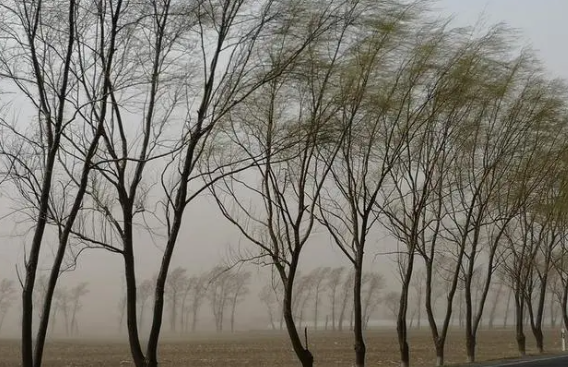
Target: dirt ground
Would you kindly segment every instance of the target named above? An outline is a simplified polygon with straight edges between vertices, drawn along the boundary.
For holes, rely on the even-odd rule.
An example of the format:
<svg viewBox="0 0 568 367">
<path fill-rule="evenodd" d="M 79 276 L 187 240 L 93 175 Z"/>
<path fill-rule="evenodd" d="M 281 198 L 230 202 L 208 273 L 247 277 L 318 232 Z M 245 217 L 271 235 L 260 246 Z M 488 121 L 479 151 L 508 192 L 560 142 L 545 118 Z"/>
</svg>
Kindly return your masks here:
<svg viewBox="0 0 568 367">
<path fill-rule="evenodd" d="M 265 332 L 246 332 L 232 335 L 214 336 L 201 335 L 188 338 L 168 339 L 163 341 L 160 351 L 161 366 L 166 367 L 245 367 L 296 367 L 298 363 L 285 335 Z M 44 367 L 65 367 L 126 366 L 131 365 L 126 342 L 93 340 L 61 341 L 52 341 L 47 346 Z M 350 333 L 313 332 L 310 342 L 317 366 L 326 367 L 340 366 L 345 367 L 351 366 L 353 361 L 352 340 Z M 368 366 L 398 366 L 398 346 L 395 332 L 383 330 L 367 331 Z M 478 360 L 500 359 L 516 356 L 516 345 L 513 330 L 481 330 L 478 342 Z M 410 339 L 412 366 L 434 366 L 434 356 L 432 343 L 428 330 L 424 329 L 420 331 L 412 330 Z M 462 332 L 456 330 L 450 335 L 446 350 L 446 363 L 462 363 L 465 359 L 464 337 Z M 19 346 L 17 341 L 0 340 L 0 367 L 14 367 L 19 365 Z M 545 346 L 548 352 L 554 352 L 560 349 L 559 331 L 551 330 L 546 333 Z M 527 336 L 529 353 L 534 353 L 534 342 L 529 332 Z"/>
</svg>

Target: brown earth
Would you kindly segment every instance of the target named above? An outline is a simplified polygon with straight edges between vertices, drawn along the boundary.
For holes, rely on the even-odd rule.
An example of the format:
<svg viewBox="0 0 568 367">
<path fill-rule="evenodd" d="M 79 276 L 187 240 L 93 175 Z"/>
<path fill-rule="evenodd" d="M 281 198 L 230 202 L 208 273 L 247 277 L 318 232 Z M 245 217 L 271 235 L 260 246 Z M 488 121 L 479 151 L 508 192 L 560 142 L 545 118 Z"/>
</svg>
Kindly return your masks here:
<svg viewBox="0 0 568 367">
<path fill-rule="evenodd" d="M 245 332 L 232 335 L 206 335 L 164 340 L 160 350 L 161 367 L 181 367 L 185 366 L 198 367 L 290 367 L 299 365 L 284 334 L 277 334 L 266 332 Z M 87 340 L 63 341 L 52 341 L 47 345 L 44 367 L 65 367 L 130 366 L 128 347 L 126 343 L 117 341 Z M 316 360 L 316 366 L 327 367 L 341 366 L 346 367 L 351 366 L 353 361 L 352 340 L 350 333 L 313 332 L 310 338 L 310 345 Z M 481 330 L 478 339 L 478 361 L 516 357 L 516 345 L 513 330 Z M 368 358 L 368 366 L 398 366 L 398 346 L 395 332 L 383 330 L 367 331 Z M 413 330 L 410 338 L 412 366 L 433 366 L 435 361 L 431 338 L 427 329 L 419 331 Z M 448 364 L 464 362 L 465 358 L 464 338 L 462 332 L 455 330 L 450 334 L 446 349 L 446 360 Z M 0 340 L 0 367 L 14 367 L 19 365 L 19 346 L 17 341 Z M 546 334 L 545 346 L 548 352 L 555 352 L 560 350 L 559 331 L 549 330 Z M 531 336 L 527 334 L 528 353 L 535 353 Z"/>
</svg>

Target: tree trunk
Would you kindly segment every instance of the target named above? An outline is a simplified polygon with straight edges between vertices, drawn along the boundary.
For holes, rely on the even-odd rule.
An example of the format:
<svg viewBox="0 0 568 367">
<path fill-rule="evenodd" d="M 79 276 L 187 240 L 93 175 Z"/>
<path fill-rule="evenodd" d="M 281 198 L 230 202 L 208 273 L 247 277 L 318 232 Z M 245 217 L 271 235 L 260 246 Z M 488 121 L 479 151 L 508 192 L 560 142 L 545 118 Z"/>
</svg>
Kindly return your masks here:
<svg viewBox="0 0 568 367">
<path fill-rule="evenodd" d="M 475 362 L 476 344 L 476 336 L 472 333 L 467 333 L 466 336 L 466 345 L 467 363 L 471 363 Z"/>
<path fill-rule="evenodd" d="M 285 283 L 285 294 L 283 300 L 283 312 L 285 324 L 294 350 L 302 366 L 303 367 L 313 367 L 314 359 L 312 354 L 307 347 L 303 346 L 294 321 L 292 310 L 292 284 L 289 280 L 287 285 Z"/>
<path fill-rule="evenodd" d="M 140 345 L 139 334 L 137 322 L 137 301 L 136 303 L 137 296 L 134 259 L 131 246 L 132 242 L 131 241 L 129 246 L 125 240 L 125 249 L 124 254 L 125 268 L 124 266 L 126 285 L 126 311 L 127 327 L 130 350 L 134 365 L 137 367 L 145 367 L 145 358 Z M 127 222 L 125 226 L 129 226 Z"/>
<path fill-rule="evenodd" d="M 516 321 L 516 339 L 519 353 L 522 357 L 526 355 L 526 337 L 524 333 L 524 321 L 523 304 L 522 295 L 519 294 L 520 291 L 515 291 Z"/>
<path fill-rule="evenodd" d="M 399 311 L 397 315 L 397 330 L 398 340 L 400 352 L 400 367 L 409 367 L 410 363 L 410 352 L 407 337 L 407 333 L 408 331 L 406 318 L 407 314 L 408 303 L 408 294 L 410 277 L 412 270 L 407 270 L 403 284 L 401 294 L 399 307 Z M 409 265 L 410 269 L 413 265 Z"/>
<path fill-rule="evenodd" d="M 366 347 L 364 341 L 363 335 L 361 294 L 362 280 L 362 256 L 357 257 L 357 263 L 355 266 L 353 307 L 354 309 L 354 336 L 355 342 L 354 346 L 355 352 L 355 367 L 364 367 L 365 363 Z"/>
<path fill-rule="evenodd" d="M 435 343 L 436 359 L 436 365 L 437 367 L 444 366 L 445 361 L 444 358 L 445 340 L 440 339 Z"/>
</svg>

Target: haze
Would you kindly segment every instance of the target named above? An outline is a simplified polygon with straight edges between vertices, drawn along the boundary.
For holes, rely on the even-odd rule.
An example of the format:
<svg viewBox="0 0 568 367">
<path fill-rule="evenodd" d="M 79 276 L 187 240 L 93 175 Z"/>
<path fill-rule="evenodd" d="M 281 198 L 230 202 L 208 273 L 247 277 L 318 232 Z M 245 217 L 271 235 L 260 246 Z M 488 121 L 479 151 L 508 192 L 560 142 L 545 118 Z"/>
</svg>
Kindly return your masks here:
<svg viewBox="0 0 568 367">
<path fill-rule="evenodd" d="M 495 0 L 491 1 L 463 0 L 446 0 L 437 2 L 442 15 L 455 15 L 454 25 L 471 25 L 483 18 L 483 23 L 491 24 L 502 21 L 520 30 L 522 38 L 535 49 L 551 74 L 568 79 L 568 52 L 564 46 L 568 37 L 568 26 L 565 21 L 565 16 L 568 12 L 568 3 L 564 0 Z M 123 290 L 122 257 L 100 250 L 89 250 L 81 256 L 75 271 L 64 274 L 60 281 L 60 286 L 71 287 L 82 281 L 88 281 L 89 292 L 83 299 L 83 308 L 79 315 L 80 334 L 84 336 L 115 336 L 117 331 L 118 305 Z M 190 205 L 186 215 L 182 231 L 171 268 L 179 266 L 186 268 L 189 274 L 201 273 L 230 258 L 231 249 L 247 246 L 246 240 L 221 216 L 212 200 L 204 196 Z M 9 216 L 1 221 L 2 240 L 0 247 L 0 278 L 17 279 L 16 269 L 22 270 L 24 234 L 28 223 L 15 223 Z M 249 265 L 248 270 L 253 271 L 253 283 L 251 293 L 239 307 L 238 312 L 237 329 L 243 330 L 267 328 L 268 322 L 265 309 L 258 300 L 258 293 L 268 275 L 267 270 Z M 301 263 L 302 271 L 308 271 L 319 266 L 338 266 L 347 264 L 341 253 L 331 243 L 325 230 L 318 230 L 306 248 Z M 386 278 L 387 288 L 395 289 L 398 285 L 392 259 L 380 254 L 394 249 L 396 245 L 392 239 L 378 232 L 367 250 L 378 257 L 369 256 L 368 270 L 378 271 Z M 149 278 L 159 269 L 160 249 L 146 233 L 140 233 L 136 243 L 137 259 L 137 274 L 140 279 Z M 17 303 L 10 311 L 2 329 L 2 336 L 17 336 L 20 317 Z M 213 316 L 206 305 L 200 312 L 200 327 L 204 330 L 213 330 Z M 11 206 L 5 198 L 0 197 L 1 215 L 8 215 Z M 388 318 L 388 311 L 380 310 L 376 318 Z"/>
</svg>

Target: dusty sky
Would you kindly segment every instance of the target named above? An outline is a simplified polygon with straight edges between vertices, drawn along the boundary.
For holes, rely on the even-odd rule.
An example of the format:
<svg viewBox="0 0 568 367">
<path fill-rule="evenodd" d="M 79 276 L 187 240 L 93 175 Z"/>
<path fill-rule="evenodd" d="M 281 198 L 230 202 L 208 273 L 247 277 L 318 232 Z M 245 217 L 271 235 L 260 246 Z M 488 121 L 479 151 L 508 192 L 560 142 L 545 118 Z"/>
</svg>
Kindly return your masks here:
<svg viewBox="0 0 568 367">
<path fill-rule="evenodd" d="M 483 18 L 484 25 L 503 21 L 521 32 L 521 44 L 532 45 L 551 74 L 568 79 L 568 52 L 564 46 L 568 37 L 568 26 L 565 22 L 565 16 L 568 12 L 568 0 L 439 0 L 436 6 L 444 16 L 453 15 L 455 26 L 473 25 Z M 215 265 L 226 253 L 228 246 L 244 242 L 232 226 L 218 214 L 216 206 L 205 198 L 193 203 L 188 210 L 172 266 L 182 266 L 188 268 L 190 273 L 204 271 Z M 84 280 L 90 283 L 90 294 L 85 297 L 80 326 L 83 331 L 88 329 L 95 333 L 114 333 L 116 329 L 117 301 L 121 291 L 122 277 L 120 271 L 122 263 L 120 257 L 100 251 L 91 251 L 82 258 L 77 271 L 63 276 L 62 285 L 71 285 Z M 15 265 L 21 264 L 23 239 L 14 230 L 14 223 L 8 218 L 1 221 L 0 229 L 0 277 L 16 278 Z M 322 229 L 307 247 L 302 265 L 309 268 L 321 265 L 336 265 L 345 263 L 340 253 L 329 244 L 328 237 Z M 141 235 L 138 244 L 138 273 L 140 277 L 149 277 L 157 271 L 161 252 L 145 235 Z M 369 266 L 379 270 L 396 286 L 389 260 L 379 259 Z M 255 289 L 243 312 L 249 317 L 264 311 L 258 304 Z M 392 244 L 392 240 L 377 239 L 368 250 L 370 256 Z M 14 331 L 20 316 L 14 307 L 6 322 L 6 327 Z M 0 195 L 0 214 L 6 214 L 6 202 Z M 204 320 L 211 317 L 204 306 Z M 262 278 L 259 273 L 254 279 Z"/>
</svg>

